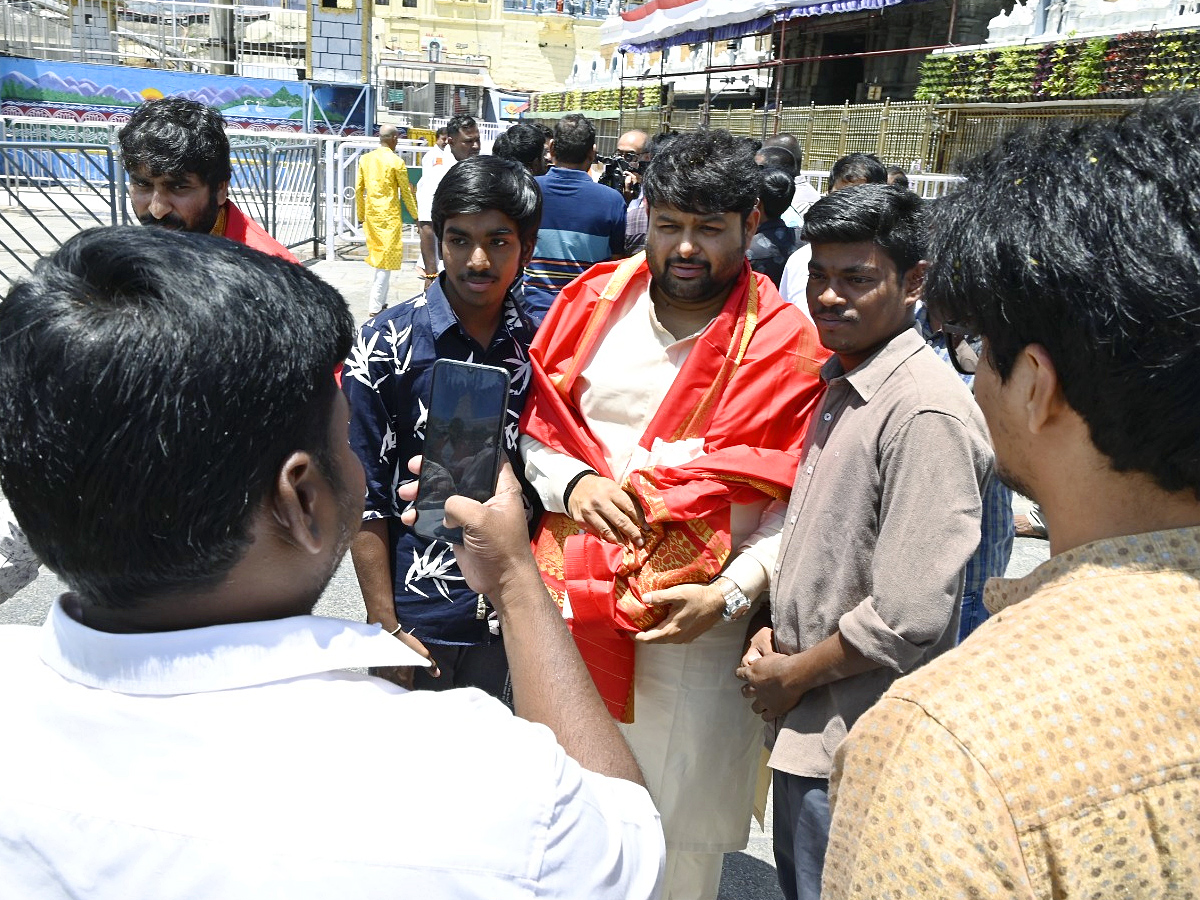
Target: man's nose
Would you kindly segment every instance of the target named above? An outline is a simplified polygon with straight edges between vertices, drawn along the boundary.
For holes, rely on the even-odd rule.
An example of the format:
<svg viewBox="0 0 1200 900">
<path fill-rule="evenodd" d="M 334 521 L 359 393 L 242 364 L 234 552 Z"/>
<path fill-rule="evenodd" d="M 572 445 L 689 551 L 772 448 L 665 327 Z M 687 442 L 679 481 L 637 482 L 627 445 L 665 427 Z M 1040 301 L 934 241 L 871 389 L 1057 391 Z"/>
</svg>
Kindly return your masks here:
<svg viewBox="0 0 1200 900">
<path fill-rule="evenodd" d="M 474 270 L 482 271 L 490 268 L 490 261 L 483 246 L 476 246 L 473 250 L 468 260 L 468 267 Z"/>
<path fill-rule="evenodd" d="M 696 247 L 691 237 L 686 234 L 681 240 L 678 246 L 678 252 L 681 257 L 689 257 L 696 252 Z"/>
<path fill-rule="evenodd" d="M 816 299 L 819 304 L 825 307 L 832 307 L 840 305 L 844 305 L 845 301 L 837 293 L 833 288 L 831 284 L 827 283 L 824 289 L 817 295 Z"/>
<path fill-rule="evenodd" d="M 171 212 L 171 207 L 162 193 L 158 190 L 154 190 L 151 195 L 148 211 L 155 219 L 160 219 Z"/>
</svg>

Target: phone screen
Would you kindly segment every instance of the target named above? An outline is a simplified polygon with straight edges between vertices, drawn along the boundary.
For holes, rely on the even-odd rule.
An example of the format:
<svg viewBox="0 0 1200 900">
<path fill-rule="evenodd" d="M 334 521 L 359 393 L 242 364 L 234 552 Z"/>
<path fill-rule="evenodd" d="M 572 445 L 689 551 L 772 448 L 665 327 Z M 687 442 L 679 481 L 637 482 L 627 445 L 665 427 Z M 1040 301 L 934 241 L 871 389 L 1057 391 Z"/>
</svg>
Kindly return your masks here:
<svg viewBox="0 0 1200 900">
<path fill-rule="evenodd" d="M 429 408 L 426 423 L 422 466 L 419 478 L 414 529 L 422 537 L 462 543 L 462 529 L 446 527 L 443 522 L 445 500 L 452 495 L 462 495 L 483 503 L 495 493 L 502 450 L 502 431 L 506 413 L 509 388 L 509 373 L 501 368 L 438 359 L 434 364 Z"/>
</svg>

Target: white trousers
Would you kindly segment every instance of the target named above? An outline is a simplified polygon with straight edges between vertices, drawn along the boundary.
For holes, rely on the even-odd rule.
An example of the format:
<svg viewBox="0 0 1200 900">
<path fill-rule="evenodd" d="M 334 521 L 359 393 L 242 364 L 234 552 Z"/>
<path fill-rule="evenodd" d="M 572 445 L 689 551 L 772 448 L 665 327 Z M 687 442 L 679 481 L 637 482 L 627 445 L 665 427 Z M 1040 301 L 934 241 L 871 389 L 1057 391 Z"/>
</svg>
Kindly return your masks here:
<svg viewBox="0 0 1200 900">
<path fill-rule="evenodd" d="M 368 310 L 369 316 L 374 316 L 385 308 L 390 283 L 391 269 L 376 269 L 370 292 Z"/>
<path fill-rule="evenodd" d="M 740 692 L 741 684 L 733 674 L 739 662 L 746 629 L 745 622 L 719 623 L 690 644 L 637 644 L 635 651 L 635 722 L 620 727 L 641 767 L 649 791 L 661 815 L 667 846 L 667 866 L 664 895 L 669 900 L 714 900 L 718 894 L 723 854 L 743 849 L 747 842 L 762 742 L 762 724 Z"/>
</svg>

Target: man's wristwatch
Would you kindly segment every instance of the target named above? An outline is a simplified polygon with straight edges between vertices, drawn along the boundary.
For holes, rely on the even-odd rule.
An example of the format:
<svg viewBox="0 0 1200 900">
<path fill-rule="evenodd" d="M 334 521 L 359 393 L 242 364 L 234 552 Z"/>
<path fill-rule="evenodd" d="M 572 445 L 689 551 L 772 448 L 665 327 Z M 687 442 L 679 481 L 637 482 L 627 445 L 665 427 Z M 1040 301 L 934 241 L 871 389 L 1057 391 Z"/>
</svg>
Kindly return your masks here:
<svg viewBox="0 0 1200 900">
<path fill-rule="evenodd" d="M 751 605 L 751 601 L 732 579 L 722 576 L 718 576 L 709 583 L 720 587 L 725 603 L 725 608 L 722 615 L 723 621 L 730 622 L 742 617 Z"/>
</svg>

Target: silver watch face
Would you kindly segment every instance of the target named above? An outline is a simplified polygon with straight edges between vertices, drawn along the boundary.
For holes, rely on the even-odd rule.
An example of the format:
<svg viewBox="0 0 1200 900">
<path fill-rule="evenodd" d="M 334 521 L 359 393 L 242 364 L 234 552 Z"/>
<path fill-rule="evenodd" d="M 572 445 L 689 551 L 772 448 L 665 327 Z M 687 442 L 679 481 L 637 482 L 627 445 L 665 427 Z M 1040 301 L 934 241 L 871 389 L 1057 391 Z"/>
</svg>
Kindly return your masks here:
<svg viewBox="0 0 1200 900">
<path fill-rule="evenodd" d="M 722 617 L 727 621 L 732 621 L 736 616 L 750 607 L 751 602 L 741 590 L 736 584 L 724 592 L 725 604 L 725 610 Z"/>
</svg>

